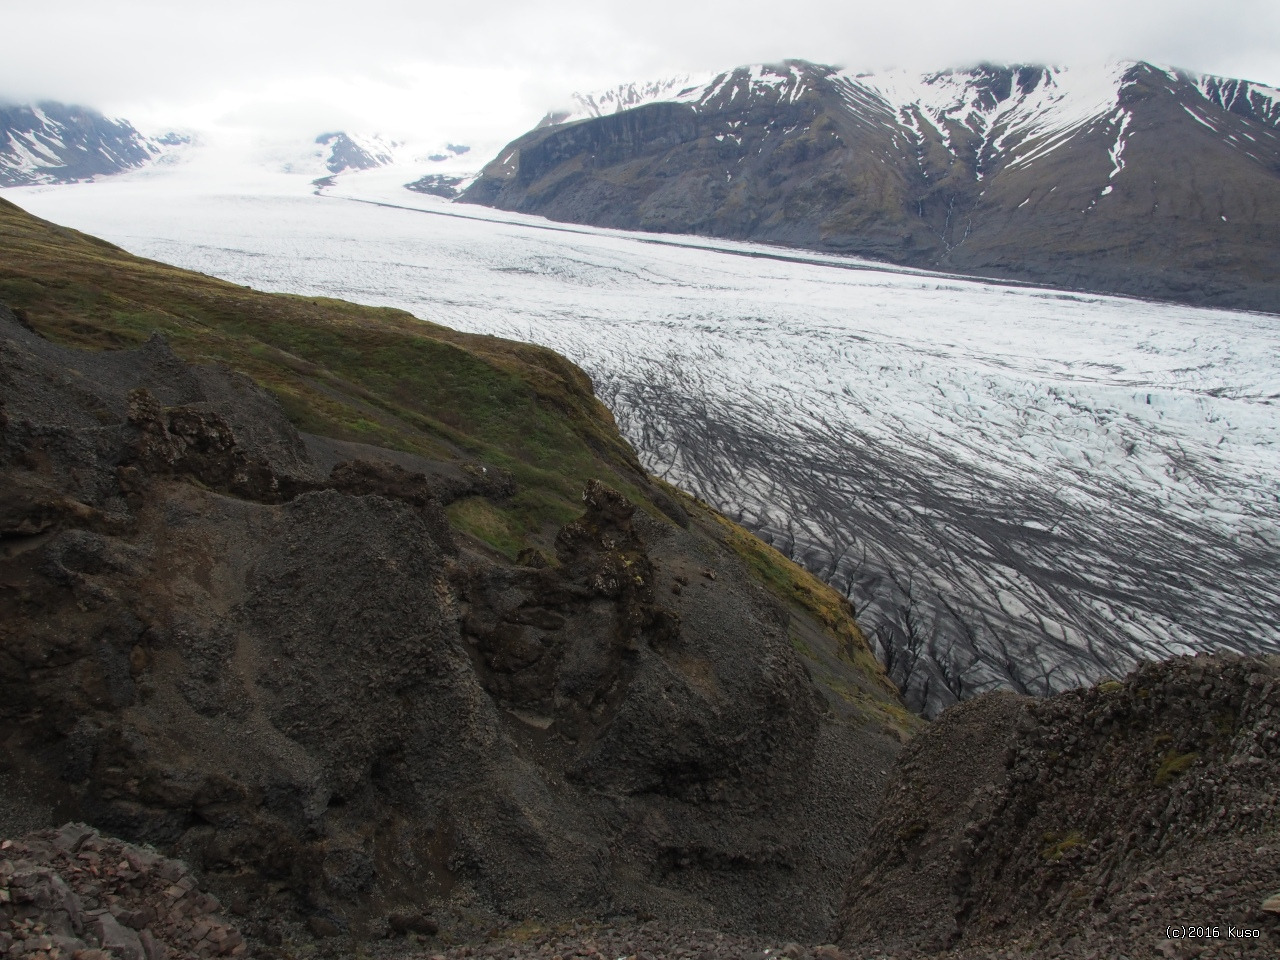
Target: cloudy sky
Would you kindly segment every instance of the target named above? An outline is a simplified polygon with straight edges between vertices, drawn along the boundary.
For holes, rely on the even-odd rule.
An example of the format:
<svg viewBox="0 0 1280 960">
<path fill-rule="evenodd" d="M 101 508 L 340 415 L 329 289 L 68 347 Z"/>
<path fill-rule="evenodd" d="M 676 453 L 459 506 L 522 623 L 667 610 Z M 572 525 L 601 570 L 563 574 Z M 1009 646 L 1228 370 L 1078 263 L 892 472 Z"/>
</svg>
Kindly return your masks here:
<svg viewBox="0 0 1280 960">
<path fill-rule="evenodd" d="M 894 66 L 936 69 L 987 60 L 1092 65 L 1115 57 L 1138 58 L 1280 85 L 1280 2 L 1270 0 L 1114 0 L 958 2 L 862 0 L 629 0 L 492 0 L 443 4 L 424 0 L 311 0 L 305 3 L 240 0 L 193 4 L 177 0 L 66 0 L 46 5 L 29 1 L 7 5 L 5 55 L 0 60 L 0 98 L 17 101 L 46 98 L 83 103 L 151 125 L 234 128 L 292 134 L 339 128 L 404 137 L 488 140 L 517 135 L 575 90 L 592 90 L 635 79 L 715 71 L 743 63 L 797 57 L 868 70 Z"/>
</svg>

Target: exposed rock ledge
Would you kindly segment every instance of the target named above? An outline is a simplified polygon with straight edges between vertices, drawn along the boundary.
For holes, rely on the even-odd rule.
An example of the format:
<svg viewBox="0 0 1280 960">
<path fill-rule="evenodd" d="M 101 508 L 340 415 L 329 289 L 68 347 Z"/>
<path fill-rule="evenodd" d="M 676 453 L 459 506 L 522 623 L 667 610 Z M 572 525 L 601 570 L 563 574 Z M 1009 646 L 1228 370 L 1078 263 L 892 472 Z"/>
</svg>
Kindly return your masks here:
<svg viewBox="0 0 1280 960">
<path fill-rule="evenodd" d="M 506 564 L 453 530 L 441 505 L 461 495 L 499 503 L 516 492 L 503 472 L 401 457 L 403 463 L 339 462 L 325 475 L 306 444 L 268 394 L 227 369 L 187 366 L 158 337 L 140 349 L 90 355 L 44 341 L 0 309 L 0 794 L 0 836 L 76 820 L 185 860 L 217 896 L 243 901 L 263 938 L 312 927 L 362 938 L 428 927 L 455 941 L 527 917 L 626 916 L 818 938 L 834 918 L 843 881 L 900 745 L 896 730 L 858 710 L 857 670 L 843 660 L 844 695 L 815 684 L 793 647 L 792 634 L 818 642 L 824 625 L 768 595 L 707 522 L 679 524 L 641 510 L 599 482 L 587 484 L 583 516 L 562 528 L 554 553 Z"/>
</svg>

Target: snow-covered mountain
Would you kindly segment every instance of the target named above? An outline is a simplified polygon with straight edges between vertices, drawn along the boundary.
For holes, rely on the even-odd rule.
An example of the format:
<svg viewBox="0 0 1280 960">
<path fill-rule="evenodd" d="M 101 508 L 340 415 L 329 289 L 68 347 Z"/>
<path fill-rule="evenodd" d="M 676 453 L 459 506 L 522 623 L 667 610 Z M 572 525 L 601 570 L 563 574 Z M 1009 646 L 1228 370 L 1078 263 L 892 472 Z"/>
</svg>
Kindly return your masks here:
<svg viewBox="0 0 1280 960">
<path fill-rule="evenodd" d="M 1128 61 L 1093 70 L 1025 65 L 979 67 L 921 75 L 900 71 L 860 74 L 799 60 L 740 67 L 698 85 L 685 78 L 576 98 L 579 110 L 552 116 L 501 151 L 463 198 L 469 201 L 596 225 L 705 234 L 860 254 L 905 264 L 1085 288 L 1280 311 L 1280 92 L 1264 85 Z"/>
<path fill-rule="evenodd" d="M 471 148 L 465 144 L 428 142 L 412 144 L 375 134 L 339 130 L 323 132 L 313 138 L 281 135 L 263 137 L 236 130 L 200 130 L 199 135 L 168 133 L 158 137 L 145 136 L 128 119 L 110 119 L 91 109 L 45 101 L 37 105 L 0 106 L 0 187 L 79 182 L 141 169 L 161 160 L 194 163 L 227 176 L 291 174 L 313 179 L 401 166 L 404 180 L 441 168 L 456 175 L 460 160 Z M 473 174 L 479 161 L 469 160 L 464 163 Z"/>
<path fill-rule="evenodd" d="M 625 83 L 596 93 L 575 92 L 571 97 L 571 105 L 566 109 L 549 111 L 537 125 L 541 127 L 564 124 L 615 113 L 656 102 L 690 102 L 699 99 L 711 77 L 686 74 L 654 81 Z"/>
<path fill-rule="evenodd" d="M 322 188 L 332 187 L 337 176 L 381 171 L 398 179 L 400 184 L 427 192 L 436 192 L 436 188 L 427 185 L 445 182 L 455 185 L 441 195 L 456 196 L 458 184 L 470 183 L 482 161 L 469 155 L 470 145 L 432 141 L 412 142 L 390 139 L 379 134 L 365 134 L 338 131 L 322 133 L 310 144 L 282 141 L 261 145 L 255 150 L 258 163 L 284 173 L 306 175 Z"/>
<path fill-rule="evenodd" d="M 320 134 L 314 141 L 320 149 L 320 158 L 329 173 L 336 174 L 354 170 L 365 170 L 387 165 L 394 161 L 398 143 L 375 136 L 352 135 L 342 131 Z"/>
<path fill-rule="evenodd" d="M 0 105 L 0 186 L 75 182 L 118 173 L 146 165 L 187 140 L 183 135 L 170 133 L 158 138 L 145 137 L 126 120 L 107 118 L 92 109 L 48 101 L 33 105 Z"/>
</svg>

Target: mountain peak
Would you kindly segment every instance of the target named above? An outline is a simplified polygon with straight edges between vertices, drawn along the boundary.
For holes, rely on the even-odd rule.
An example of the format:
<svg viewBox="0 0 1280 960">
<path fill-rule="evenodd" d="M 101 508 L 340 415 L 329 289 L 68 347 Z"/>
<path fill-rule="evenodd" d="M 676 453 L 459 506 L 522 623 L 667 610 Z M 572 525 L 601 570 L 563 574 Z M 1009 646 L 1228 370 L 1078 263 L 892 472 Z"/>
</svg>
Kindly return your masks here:
<svg viewBox="0 0 1280 960">
<path fill-rule="evenodd" d="M 330 174 L 372 169 L 392 163 L 395 158 L 395 151 L 399 144 L 376 135 L 371 136 L 355 135 L 342 131 L 323 133 L 317 136 L 314 142 L 325 149 L 321 158 Z"/>
<path fill-rule="evenodd" d="M 140 167 L 157 159 L 169 148 L 188 142 L 188 138 L 173 132 L 157 139 L 144 136 L 126 120 L 109 118 L 90 108 L 45 100 L 34 104 L 0 106 L 0 187 L 83 181 Z"/>
</svg>

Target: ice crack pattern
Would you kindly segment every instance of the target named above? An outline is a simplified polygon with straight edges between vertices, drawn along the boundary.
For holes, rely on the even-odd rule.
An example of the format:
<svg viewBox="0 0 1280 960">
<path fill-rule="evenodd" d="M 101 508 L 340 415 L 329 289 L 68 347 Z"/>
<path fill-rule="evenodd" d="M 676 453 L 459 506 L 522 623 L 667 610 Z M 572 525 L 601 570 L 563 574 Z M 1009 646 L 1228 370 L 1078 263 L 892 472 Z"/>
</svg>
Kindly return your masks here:
<svg viewBox="0 0 1280 960">
<path fill-rule="evenodd" d="M 583 230 L 389 192 L 380 198 L 434 213 L 310 196 L 183 195 L 180 202 L 142 202 L 147 184 L 142 181 L 14 197 L 38 215 L 104 236 L 135 252 L 263 288 L 397 306 L 456 328 L 546 343 L 584 366 L 648 468 L 709 501 L 846 591 L 911 705 L 933 714 L 955 699 L 999 686 L 1037 694 L 1123 673 L 1139 659 L 1217 648 L 1280 651 L 1280 331 L 1273 317 L 987 284 L 790 252 L 778 260 L 761 247 Z"/>
</svg>

